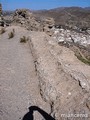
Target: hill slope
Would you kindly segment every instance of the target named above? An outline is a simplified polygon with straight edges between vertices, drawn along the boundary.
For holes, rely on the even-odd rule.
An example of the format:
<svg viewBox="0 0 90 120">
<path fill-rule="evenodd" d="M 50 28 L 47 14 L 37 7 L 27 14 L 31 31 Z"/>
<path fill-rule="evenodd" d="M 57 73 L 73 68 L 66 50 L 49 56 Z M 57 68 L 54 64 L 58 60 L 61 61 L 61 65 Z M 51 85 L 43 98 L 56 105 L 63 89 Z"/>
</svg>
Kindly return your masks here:
<svg viewBox="0 0 90 120">
<path fill-rule="evenodd" d="M 34 12 L 37 16 L 46 16 L 53 17 L 57 25 L 70 26 L 86 27 L 90 27 L 90 9 L 88 8 L 73 7 L 60 7 L 62 8 L 57 8 L 49 10 L 38 11 Z"/>
</svg>

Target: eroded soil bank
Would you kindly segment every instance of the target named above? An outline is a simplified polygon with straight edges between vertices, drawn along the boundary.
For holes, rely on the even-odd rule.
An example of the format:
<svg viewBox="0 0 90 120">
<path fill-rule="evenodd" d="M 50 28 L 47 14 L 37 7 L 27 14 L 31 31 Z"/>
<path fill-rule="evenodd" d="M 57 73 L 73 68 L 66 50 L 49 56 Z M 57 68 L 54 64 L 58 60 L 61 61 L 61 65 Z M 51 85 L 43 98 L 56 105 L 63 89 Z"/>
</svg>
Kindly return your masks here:
<svg viewBox="0 0 90 120">
<path fill-rule="evenodd" d="M 84 114 L 88 116 L 82 117 L 77 117 L 77 120 L 84 120 L 82 119 L 89 120 L 90 118 L 90 66 L 87 65 L 78 60 L 73 51 L 72 51 L 68 48 L 64 46 L 59 45 L 52 37 L 50 37 L 43 32 L 32 32 L 28 31 L 21 27 L 16 26 L 12 26 L 7 28 L 6 27 L 6 32 L 4 34 L 0 35 L 0 91 L 1 89 L 0 98 L 0 114 L 1 120 L 20 120 L 24 116 L 27 111 L 28 113 L 28 107 L 35 105 L 41 108 L 52 115 L 56 120 L 71 120 L 71 117 L 66 116 L 62 117 L 63 114 L 67 115 L 70 114 Z M 24 36 L 29 37 L 29 40 L 25 43 L 20 43 L 20 38 Z M 15 35 L 12 39 L 8 39 L 8 33 L 9 33 L 14 29 L 15 31 Z M 38 113 L 35 113 L 35 119 L 40 120 L 42 120 L 42 116 Z M 76 119 L 73 116 L 72 120 Z"/>
</svg>

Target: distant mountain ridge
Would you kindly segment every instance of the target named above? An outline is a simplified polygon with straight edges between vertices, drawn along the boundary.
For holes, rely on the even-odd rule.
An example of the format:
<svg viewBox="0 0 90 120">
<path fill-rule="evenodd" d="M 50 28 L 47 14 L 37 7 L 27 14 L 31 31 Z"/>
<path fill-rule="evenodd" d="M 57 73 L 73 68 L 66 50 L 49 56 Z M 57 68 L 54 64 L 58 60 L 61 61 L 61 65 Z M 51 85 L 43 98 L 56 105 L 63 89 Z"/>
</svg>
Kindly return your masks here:
<svg viewBox="0 0 90 120">
<path fill-rule="evenodd" d="M 86 7 L 83 9 L 90 10 L 90 7 Z"/>
<path fill-rule="evenodd" d="M 56 8 L 48 10 L 42 10 L 36 11 L 33 13 L 37 15 L 35 16 L 53 17 L 55 21 L 56 25 L 70 26 L 85 27 L 90 27 L 90 7 L 83 8 L 81 7 L 59 7 L 61 8 Z"/>
</svg>

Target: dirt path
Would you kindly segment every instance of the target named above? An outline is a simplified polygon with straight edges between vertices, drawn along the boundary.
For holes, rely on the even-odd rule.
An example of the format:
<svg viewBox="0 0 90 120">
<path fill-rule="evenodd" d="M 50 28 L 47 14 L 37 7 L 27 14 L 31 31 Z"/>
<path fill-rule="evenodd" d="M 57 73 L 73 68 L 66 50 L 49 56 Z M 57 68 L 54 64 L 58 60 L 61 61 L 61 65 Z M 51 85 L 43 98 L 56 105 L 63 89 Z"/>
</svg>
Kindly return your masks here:
<svg viewBox="0 0 90 120">
<path fill-rule="evenodd" d="M 8 39 L 8 32 L 12 31 L 13 27 L 11 27 L 7 29 L 6 33 L 5 33 L 2 35 L 0 35 L 0 120 L 20 120 L 28 111 L 28 107 L 30 107 L 32 105 L 36 105 L 42 108 L 48 112 L 49 112 L 49 107 L 42 99 L 39 92 L 38 79 L 37 75 L 36 77 L 34 62 L 33 64 L 33 59 L 28 43 L 23 44 L 21 43 L 20 42 L 20 37 L 25 34 L 26 35 L 30 34 L 25 30 L 21 30 L 23 29 L 18 27 L 14 27 L 15 29 L 15 37 L 11 39 Z M 40 116 L 36 119 L 40 120 Z"/>
</svg>

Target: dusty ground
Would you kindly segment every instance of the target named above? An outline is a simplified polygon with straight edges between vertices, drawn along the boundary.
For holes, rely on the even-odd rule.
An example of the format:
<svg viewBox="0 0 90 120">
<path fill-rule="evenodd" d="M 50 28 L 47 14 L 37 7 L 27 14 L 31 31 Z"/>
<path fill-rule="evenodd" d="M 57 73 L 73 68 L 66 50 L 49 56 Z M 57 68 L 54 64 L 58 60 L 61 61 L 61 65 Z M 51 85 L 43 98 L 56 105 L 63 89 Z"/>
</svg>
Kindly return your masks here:
<svg viewBox="0 0 90 120">
<path fill-rule="evenodd" d="M 12 26 L 7 28 L 5 33 L 1 35 L 0 36 L 0 91 L 1 89 L 0 98 L 0 120 L 17 120 L 22 119 L 26 112 L 28 112 L 28 108 L 32 105 L 34 105 L 38 106 L 44 110 L 49 113 L 51 112 L 53 116 L 57 120 L 89 120 L 90 118 L 90 66 L 86 65 L 77 59 L 77 58 L 74 54 L 74 52 L 70 50 L 70 49 L 63 46 L 58 45 L 58 43 L 54 41 L 55 40 L 42 32 L 30 32 L 24 29 L 24 28 Z M 84 114 L 87 116 L 85 117 L 76 117 L 78 118 L 73 117 L 73 118 L 65 116 L 64 117 L 60 116 L 63 114 L 74 114 L 72 115 L 79 114 Z M 20 38 L 24 35 L 30 38 L 28 42 L 26 43 L 20 43 Z M 14 28 L 15 30 L 15 37 L 11 39 L 8 39 L 8 33 Z M 37 114 L 35 114 L 35 119 L 38 120 L 42 120 L 41 116 Z"/>
<path fill-rule="evenodd" d="M 43 101 L 40 95 L 39 88 L 38 84 L 39 84 L 38 78 L 36 75 L 35 68 L 32 55 L 29 47 L 28 43 L 24 44 L 25 43 L 20 43 L 20 37 L 24 35 L 29 35 L 28 31 L 22 29 L 22 28 L 17 27 L 9 27 L 4 34 L 0 35 L 0 120 L 20 120 L 28 111 L 28 107 L 32 106 L 30 105 L 34 105 L 38 106 L 42 108 L 48 112 L 50 112 L 50 107 L 47 103 Z M 13 28 L 15 29 L 15 37 L 11 39 L 8 39 L 8 33 L 10 33 L 11 32 Z M 38 114 L 37 119 L 40 120 L 41 117 Z"/>
</svg>

